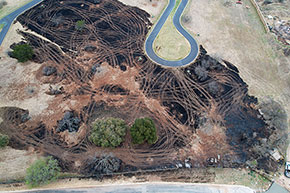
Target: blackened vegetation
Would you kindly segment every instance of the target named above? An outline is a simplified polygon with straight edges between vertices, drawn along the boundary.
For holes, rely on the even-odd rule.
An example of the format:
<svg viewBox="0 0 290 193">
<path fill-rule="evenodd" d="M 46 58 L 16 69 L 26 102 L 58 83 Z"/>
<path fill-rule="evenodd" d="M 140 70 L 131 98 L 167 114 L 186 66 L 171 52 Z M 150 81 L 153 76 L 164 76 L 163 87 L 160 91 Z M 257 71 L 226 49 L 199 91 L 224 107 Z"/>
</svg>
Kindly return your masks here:
<svg viewBox="0 0 290 193">
<path fill-rule="evenodd" d="M 106 156 L 98 157 L 94 157 L 87 160 L 87 164 L 88 163 L 84 169 L 83 168 L 83 173 L 87 175 L 87 174 L 91 175 L 102 174 L 110 174 L 119 171 L 121 166 L 121 160 L 117 158 L 110 155 L 104 155 Z"/>
<path fill-rule="evenodd" d="M 262 119 L 257 118 L 258 113 L 250 109 L 238 107 L 233 111 L 229 111 L 226 115 L 225 119 L 225 123 L 227 128 L 226 134 L 228 138 L 229 143 L 235 150 L 239 154 L 239 159 L 234 160 L 234 164 L 238 165 L 245 164 L 247 160 L 258 155 L 253 155 L 249 150 L 259 144 L 262 138 L 267 138 L 271 135 L 270 130 L 266 130 L 266 125 Z M 272 159 L 266 158 L 270 161 Z M 257 152 L 252 153 L 256 154 Z M 259 155 L 262 156 L 264 155 Z"/>
<path fill-rule="evenodd" d="M 20 109 L 22 108 L 12 107 L 1 107 L 0 110 L 0 118 L 4 121 L 1 121 L 0 126 L 0 133 L 2 133 L 8 135 L 10 139 L 10 141 L 9 145 L 14 148 L 20 149 L 24 149 L 29 147 L 32 144 L 36 143 L 40 140 L 46 139 L 45 138 L 47 131 L 45 125 L 40 122 L 36 124 L 33 123 L 35 122 L 30 122 L 30 118 L 28 110 Z M 29 122 L 33 124 L 32 125 L 28 127 L 24 125 Z"/>
<path fill-rule="evenodd" d="M 256 159 L 264 164 L 258 164 L 257 168 L 269 171 L 275 171 L 279 165 L 270 154 L 270 150 L 276 146 L 272 145 L 261 145 L 264 139 L 269 139 L 273 134 L 273 126 L 263 120 L 258 110 L 253 108 L 257 104 L 257 100 L 254 96 L 249 96 L 246 83 L 242 80 L 238 74 L 238 69 L 232 64 L 224 60 L 225 65 L 208 55 L 205 50 L 201 47 L 199 56 L 194 64 L 182 69 L 164 69 L 160 67 L 153 67 L 144 65 L 141 72 L 143 76 L 140 80 L 142 89 L 146 91 L 147 97 L 152 97 L 160 100 L 164 106 L 168 108 L 168 113 L 175 117 L 181 124 L 188 125 L 189 130 L 194 132 L 202 127 L 204 122 L 208 119 L 215 120 L 219 125 L 227 127 L 226 134 L 228 142 L 237 155 L 225 155 L 222 159 L 222 165 L 225 167 L 239 167 L 247 165 L 248 160 Z M 282 136 L 281 132 L 273 139 L 268 141 L 269 144 Z M 214 107 L 215 113 L 210 113 Z M 217 119 L 220 115 L 223 119 L 221 120 Z M 144 76 L 149 73 L 151 76 Z M 207 117 L 202 116 L 206 113 Z"/>
<path fill-rule="evenodd" d="M 148 20 L 149 14 L 135 7 L 130 7 L 126 6 L 121 3 L 114 0 L 100 1 L 77 1 L 73 0 L 61 1 L 49 0 L 42 3 L 18 17 L 18 21 L 25 26 L 57 44 L 65 52 L 71 52 L 76 53 L 80 48 L 84 48 L 92 53 L 96 54 L 94 60 L 99 61 L 107 60 L 112 66 L 119 65 L 123 62 L 131 63 L 128 57 L 132 57 L 135 52 L 140 53 L 143 48 L 143 42 L 145 38 L 144 34 L 148 33 L 148 28 L 150 21 Z M 80 31 L 75 30 L 76 21 L 85 20 L 85 27 Z M 48 55 L 46 45 L 38 43 L 38 47 L 43 50 L 43 55 Z M 27 41 L 35 42 L 34 37 L 26 36 Z M 89 43 L 99 42 L 97 48 Z M 62 60 L 57 60 L 57 62 L 65 62 Z"/>
<path fill-rule="evenodd" d="M 55 67 L 51 66 L 45 66 L 42 70 L 42 74 L 45 76 L 49 76 L 54 74 L 58 71 L 57 70 Z"/>
<path fill-rule="evenodd" d="M 58 124 L 56 130 L 58 132 L 62 132 L 66 130 L 68 130 L 70 132 L 77 132 L 80 126 L 81 121 L 75 113 L 76 112 L 74 112 L 69 111 L 65 113 L 63 119 L 59 120 L 57 124 Z"/>
<path fill-rule="evenodd" d="M 100 88 L 104 90 L 104 92 L 110 93 L 116 95 L 118 94 L 123 95 L 129 95 L 129 90 L 127 90 L 121 87 L 123 86 L 119 85 L 106 85 Z"/>
<path fill-rule="evenodd" d="M 12 107 L 1 107 L 0 115 L 4 122 L 9 122 L 13 124 L 19 124 L 24 123 L 30 119 L 28 110 L 20 109 L 22 108 Z"/>
<path fill-rule="evenodd" d="M 237 67 L 236 67 L 231 63 L 225 60 L 223 60 L 223 61 L 229 69 L 233 70 L 237 73 L 239 73 L 239 71 Z"/>
<path fill-rule="evenodd" d="M 50 40 L 46 41 L 28 32 L 20 32 L 23 36 L 36 51 L 36 59 L 40 62 L 47 62 L 56 68 L 55 77 L 55 82 L 70 82 L 74 89 L 71 93 L 59 93 L 65 95 L 62 100 L 69 100 L 70 96 L 79 97 L 80 108 L 68 113 L 64 113 L 52 129 L 41 123 L 31 121 L 21 122 L 18 115 L 11 119 L 17 124 L 7 126 L 0 128 L 12 136 L 13 142 L 34 147 L 58 159 L 63 169 L 69 171 L 85 172 L 89 174 L 107 173 L 140 169 L 163 169 L 176 167 L 176 160 L 180 160 L 187 156 L 193 157 L 190 161 L 194 167 L 207 166 L 213 155 L 208 155 L 207 150 L 219 151 L 223 146 L 231 146 L 222 153 L 220 167 L 243 167 L 251 160 L 256 159 L 263 163 L 268 160 L 267 164 L 256 166 L 263 169 L 274 172 L 277 168 L 277 163 L 270 156 L 269 151 L 275 144 L 275 139 L 280 136 L 276 129 L 277 124 L 272 125 L 264 121 L 260 114 L 256 109 L 257 99 L 248 95 L 247 85 L 240 77 L 235 66 L 225 61 L 218 61 L 207 54 L 206 50 L 201 47 L 197 60 L 189 66 L 182 68 L 165 69 L 149 60 L 143 52 L 145 38 L 150 27 L 149 14 L 135 7 L 129 7 L 115 0 L 89 0 L 85 1 L 71 0 L 60 1 L 52 0 L 47 0 L 18 17 L 18 21 L 30 29 Z M 130 146 L 130 139 L 126 139 L 122 146 L 115 149 L 106 150 L 94 146 L 86 139 L 89 132 L 89 124 L 96 119 L 108 117 L 122 118 L 128 123 L 133 123 L 136 118 L 145 117 L 153 118 L 158 131 L 158 141 L 152 145 Z M 99 81 L 95 75 L 101 71 L 101 64 L 107 62 L 114 68 L 121 69 L 119 73 L 126 72 L 129 67 L 136 68 L 140 74 L 134 75 L 135 80 L 141 87 L 131 92 L 126 85 L 105 83 L 97 88 L 91 81 Z M 196 145 L 205 152 L 205 156 L 199 152 L 192 154 L 195 150 L 192 144 L 191 137 L 197 134 L 210 119 L 216 126 L 225 127 L 225 131 L 220 128 L 220 133 L 226 133 L 227 141 L 215 141 L 207 145 L 207 139 L 200 138 Z M 84 135 L 80 137 L 78 144 L 69 145 L 60 137 L 59 132 L 69 130 L 71 135 L 78 133 L 81 122 L 86 125 Z M 84 20 L 85 24 L 81 30 L 75 30 L 76 21 Z M 90 99 L 90 102 L 82 102 L 82 99 Z M 159 103 L 163 108 L 158 108 Z M 108 155 L 108 151 L 113 154 Z"/>
</svg>

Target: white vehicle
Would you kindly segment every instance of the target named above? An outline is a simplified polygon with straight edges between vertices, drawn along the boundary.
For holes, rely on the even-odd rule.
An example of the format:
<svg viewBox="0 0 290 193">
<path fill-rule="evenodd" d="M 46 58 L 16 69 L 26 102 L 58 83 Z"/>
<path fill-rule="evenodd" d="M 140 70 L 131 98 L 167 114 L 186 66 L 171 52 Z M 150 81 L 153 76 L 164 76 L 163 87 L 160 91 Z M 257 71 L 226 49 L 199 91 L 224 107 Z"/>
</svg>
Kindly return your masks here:
<svg viewBox="0 0 290 193">
<path fill-rule="evenodd" d="M 288 160 L 285 164 L 285 172 L 284 173 L 286 177 L 290 178 L 290 163 Z"/>
</svg>

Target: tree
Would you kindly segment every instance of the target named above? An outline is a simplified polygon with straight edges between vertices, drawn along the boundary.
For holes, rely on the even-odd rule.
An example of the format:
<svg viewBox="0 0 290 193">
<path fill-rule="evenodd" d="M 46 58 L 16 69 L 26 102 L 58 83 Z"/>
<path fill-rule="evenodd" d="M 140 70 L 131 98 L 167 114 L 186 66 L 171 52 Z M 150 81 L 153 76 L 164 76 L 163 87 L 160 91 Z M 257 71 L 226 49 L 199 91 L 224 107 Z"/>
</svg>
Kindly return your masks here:
<svg viewBox="0 0 290 193">
<path fill-rule="evenodd" d="M 27 44 L 19 44 L 21 45 L 17 45 L 13 48 L 12 55 L 10 55 L 14 58 L 16 58 L 19 62 L 23 62 L 22 63 L 32 59 L 34 52 L 33 54 L 33 50 L 31 46 Z"/>
<path fill-rule="evenodd" d="M 0 134 L 0 148 L 6 147 L 8 145 L 9 141 L 9 137 L 6 135 Z"/>
<path fill-rule="evenodd" d="M 154 144 L 157 140 L 157 131 L 154 123 L 152 119 L 150 118 L 139 118 L 141 119 L 136 119 L 134 123 L 130 129 L 131 136 L 134 144 L 141 144 L 145 142 L 146 141 L 150 144 Z"/>
<path fill-rule="evenodd" d="M 59 165 L 58 167 L 58 162 L 50 156 L 46 158 L 42 158 L 36 161 L 27 169 L 26 176 L 26 184 L 27 184 L 31 187 L 36 187 L 42 185 L 48 184 L 51 182 L 56 180 L 59 175 L 60 169 Z"/>
<path fill-rule="evenodd" d="M 101 120 L 97 120 L 92 123 L 91 132 L 89 139 L 91 142 L 98 146 L 105 147 L 116 147 L 120 145 L 124 140 L 124 136 L 126 135 L 127 126 L 124 120 L 116 118 L 109 118 Z"/>
<path fill-rule="evenodd" d="M 75 29 L 76 28 L 78 30 L 82 30 L 85 25 L 85 21 L 83 20 L 78 20 L 76 23 Z"/>
</svg>

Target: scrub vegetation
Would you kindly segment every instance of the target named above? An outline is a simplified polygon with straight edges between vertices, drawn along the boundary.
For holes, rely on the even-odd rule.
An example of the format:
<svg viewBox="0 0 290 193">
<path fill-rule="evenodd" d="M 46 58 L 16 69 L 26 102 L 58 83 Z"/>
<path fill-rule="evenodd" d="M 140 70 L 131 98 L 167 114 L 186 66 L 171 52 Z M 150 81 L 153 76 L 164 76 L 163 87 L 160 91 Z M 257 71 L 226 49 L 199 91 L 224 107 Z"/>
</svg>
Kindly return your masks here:
<svg viewBox="0 0 290 193">
<path fill-rule="evenodd" d="M 102 147 L 116 147 L 120 145 L 124 140 L 124 137 L 126 133 L 127 126 L 124 120 L 119 119 L 115 118 L 106 118 L 108 119 L 100 120 L 96 120 L 92 125 L 92 129 L 91 134 L 88 139 L 96 145 Z"/>
<path fill-rule="evenodd" d="M 0 134 L 0 148 L 3 148 L 7 146 L 9 142 L 9 137 L 6 135 Z"/>
<path fill-rule="evenodd" d="M 57 160 L 56 160 L 51 157 L 45 157 L 47 158 L 42 158 L 34 162 L 27 170 L 26 180 L 26 184 L 30 186 L 31 187 L 36 187 L 42 185 L 48 184 L 56 180 L 59 174 L 60 170 Z"/>
<path fill-rule="evenodd" d="M 76 23 L 76 29 L 78 30 L 82 30 L 85 25 L 85 21 L 83 20 L 78 20 Z"/>
</svg>

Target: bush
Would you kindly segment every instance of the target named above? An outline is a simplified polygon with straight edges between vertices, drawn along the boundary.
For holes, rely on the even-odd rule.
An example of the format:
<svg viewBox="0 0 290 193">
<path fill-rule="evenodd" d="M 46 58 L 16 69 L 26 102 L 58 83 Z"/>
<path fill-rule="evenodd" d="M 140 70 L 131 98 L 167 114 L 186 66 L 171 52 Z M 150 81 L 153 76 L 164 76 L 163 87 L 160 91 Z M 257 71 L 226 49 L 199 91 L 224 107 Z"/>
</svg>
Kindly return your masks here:
<svg viewBox="0 0 290 193">
<path fill-rule="evenodd" d="M 126 133 L 127 126 L 124 120 L 115 118 L 106 118 L 108 119 L 100 120 L 96 120 L 96 121 L 92 123 L 92 129 L 90 137 L 89 135 L 89 140 L 93 143 L 98 146 L 105 147 L 116 147 L 120 145 L 124 140 L 124 135 L 125 137 Z"/>
<path fill-rule="evenodd" d="M 12 53 L 11 54 L 12 57 L 17 59 L 20 62 L 25 62 L 32 59 L 33 55 L 33 50 L 31 46 L 27 44 L 23 44 L 19 45 L 16 45 L 13 49 Z"/>
<path fill-rule="evenodd" d="M 85 25 L 85 21 L 84 20 L 80 20 L 76 22 L 76 24 L 75 28 L 78 30 L 82 30 Z"/>
<path fill-rule="evenodd" d="M 152 119 L 148 118 L 139 118 L 141 119 L 136 119 L 133 125 L 130 129 L 131 136 L 134 144 L 141 144 L 145 142 L 146 141 L 150 144 L 154 144 L 157 140 L 157 133 L 156 128 Z"/>
<path fill-rule="evenodd" d="M 9 141 L 9 137 L 6 135 L 0 134 L 0 148 L 6 147 L 8 145 Z"/>
<path fill-rule="evenodd" d="M 27 169 L 26 176 L 26 184 L 30 186 L 31 187 L 36 187 L 42 185 L 48 184 L 51 182 L 56 180 L 59 175 L 60 170 L 57 160 L 56 160 L 51 157 L 46 157 L 48 158 L 43 158 L 36 161 Z"/>
</svg>

